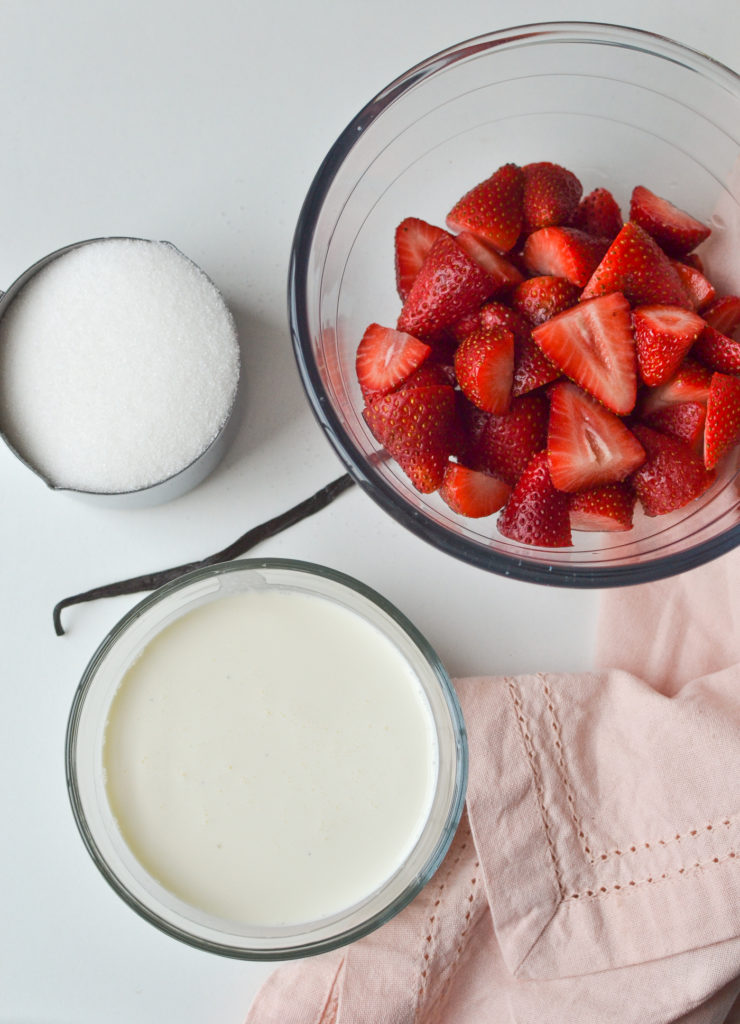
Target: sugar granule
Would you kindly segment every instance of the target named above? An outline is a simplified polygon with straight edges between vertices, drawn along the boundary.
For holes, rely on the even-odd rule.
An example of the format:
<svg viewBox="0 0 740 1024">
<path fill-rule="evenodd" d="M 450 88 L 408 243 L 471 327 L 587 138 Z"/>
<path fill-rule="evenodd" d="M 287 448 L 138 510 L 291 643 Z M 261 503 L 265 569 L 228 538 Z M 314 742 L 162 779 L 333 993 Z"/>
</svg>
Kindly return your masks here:
<svg viewBox="0 0 740 1024">
<path fill-rule="evenodd" d="M 7 438 L 24 459 L 56 486 L 94 492 L 120 493 L 156 484 L 185 468 L 207 448 L 223 426 L 234 399 L 239 375 L 239 350 L 233 318 L 214 284 L 184 255 L 167 243 L 115 238 L 93 242 L 65 253 L 40 270 L 22 289 L 0 321 L 0 422 Z"/>
</svg>

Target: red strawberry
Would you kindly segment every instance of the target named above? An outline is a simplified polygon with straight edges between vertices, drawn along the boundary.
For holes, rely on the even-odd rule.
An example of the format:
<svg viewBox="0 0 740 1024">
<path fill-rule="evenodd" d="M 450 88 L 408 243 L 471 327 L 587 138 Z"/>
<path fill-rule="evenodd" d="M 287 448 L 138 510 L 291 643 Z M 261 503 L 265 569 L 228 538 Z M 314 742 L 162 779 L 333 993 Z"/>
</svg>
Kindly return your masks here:
<svg viewBox="0 0 740 1024">
<path fill-rule="evenodd" d="M 704 463 L 710 471 L 734 446 L 740 439 L 740 378 L 730 376 L 720 373 L 715 373 L 712 378 L 707 406 L 704 447 Z"/>
<path fill-rule="evenodd" d="M 395 390 L 405 390 L 433 385 L 446 385 L 455 386 L 456 380 L 453 365 L 442 362 L 433 361 L 431 358 L 427 358 L 422 365 Z"/>
<path fill-rule="evenodd" d="M 474 404 L 485 411 L 498 414 L 506 412 L 510 405 L 514 363 L 514 338 L 512 332 L 500 327 L 482 328 L 474 331 L 461 342 L 455 354 L 455 373 L 463 394 Z"/>
<path fill-rule="evenodd" d="M 704 322 L 697 314 L 680 307 L 664 305 L 649 305 L 636 308 L 632 314 L 632 321 L 639 371 L 644 382 L 650 386 L 656 386 L 663 383 L 673 375 L 704 328 Z"/>
<path fill-rule="evenodd" d="M 579 531 L 589 531 L 620 532 L 630 530 L 633 523 L 633 513 L 636 500 L 635 492 L 629 484 L 622 482 L 606 484 L 572 494 L 569 499 L 569 506 L 571 529 Z"/>
<path fill-rule="evenodd" d="M 481 471 L 475 470 L 454 462 L 449 462 L 445 470 L 444 477 L 439 493 L 442 498 L 453 511 L 466 517 L 477 518 L 488 516 L 498 511 L 505 503 L 511 491 L 510 485 L 499 479 Z"/>
<path fill-rule="evenodd" d="M 596 188 L 581 200 L 572 221 L 573 226 L 595 237 L 614 239 L 623 226 L 623 221 L 620 208 L 610 191 L 605 188 Z"/>
<path fill-rule="evenodd" d="M 740 374 L 740 342 L 721 333 L 707 323 L 692 350 L 692 354 L 709 368 L 722 373 L 735 374 Z"/>
<path fill-rule="evenodd" d="M 430 347 L 409 334 L 401 332 L 373 323 L 367 328 L 359 345 L 356 356 L 356 372 L 365 400 L 391 391 L 409 377 L 420 366 L 430 353 Z"/>
<path fill-rule="evenodd" d="M 703 311 L 702 316 L 709 325 L 722 334 L 732 336 L 740 324 L 740 296 L 726 295 L 717 299 Z"/>
<path fill-rule="evenodd" d="M 519 270 L 499 253 L 489 244 L 469 232 L 462 232 L 456 236 L 456 240 L 469 256 L 473 260 L 490 276 L 494 284 L 496 293 L 522 281 L 524 277 Z"/>
<path fill-rule="evenodd" d="M 634 406 L 636 398 L 636 370 L 635 347 L 630 324 L 629 306 L 624 296 L 614 293 L 586 302 L 582 302 L 535 328 L 533 332 L 534 339 L 546 356 L 569 377 L 617 414 L 628 414 Z"/>
<path fill-rule="evenodd" d="M 397 292 L 403 302 L 406 298 L 421 266 L 436 240 L 448 233 L 441 228 L 415 217 L 407 217 L 399 224 L 395 233 L 395 265 Z"/>
<path fill-rule="evenodd" d="M 435 242 L 423 264 L 406 299 L 398 321 L 398 329 L 419 338 L 433 337 L 475 309 L 491 295 L 495 288 L 492 278 L 481 269 L 451 237 L 445 236 Z"/>
<path fill-rule="evenodd" d="M 693 252 L 686 255 L 682 258 L 682 262 L 686 265 L 688 265 L 698 270 L 703 274 L 704 270 L 703 262 L 698 254 Z"/>
<path fill-rule="evenodd" d="M 521 232 L 524 177 L 521 169 L 513 164 L 508 164 L 499 168 L 492 176 L 469 191 L 457 202 L 446 218 L 447 226 L 454 231 L 468 231 L 489 242 L 501 252 L 506 252 L 514 246 Z"/>
<path fill-rule="evenodd" d="M 403 389 L 375 399 L 363 412 L 363 416 L 374 436 L 398 463 L 418 490 L 429 494 L 441 485 L 446 465 L 455 443 L 456 425 L 456 408 L 455 393 L 452 387 L 445 385 Z"/>
<path fill-rule="evenodd" d="M 706 404 L 698 402 L 682 402 L 666 406 L 644 416 L 644 422 L 650 427 L 661 432 L 669 434 L 683 441 L 695 450 L 703 452 L 703 442 L 704 426 L 706 418 Z"/>
<path fill-rule="evenodd" d="M 550 227 L 534 231 L 527 239 L 523 252 L 525 264 L 534 275 L 552 275 L 565 278 L 580 288 L 586 284 L 609 247 L 609 239 L 598 239 L 575 228 L 561 227 Z"/>
<path fill-rule="evenodd" d="M 656 411 L 679 403 L 698 402 L 706 405 L 711 381 L 711 372 L 705 367 L 691 359 L 686 359 L 671 379 L 654 389 L 647 389 L 643 395 L 641 403 L 641 414 L 646 416 Z"/>
<path fill-rule="evenodd" d="M 669 435 L 660 433 L 639 423 L 632 428 L 647 453 L 646 462 L 632 474 L 631 481 L 646 514 L 651 517 L 671 512 L 684 506 L 702 494 L 714 481 L 715 473 L 706 469 L 700 457 L 685 443 Z"/>
<path fill-rule="evenodd" d="M 515 343 L 529 335 L 531 330 L 528 322 L 521 314 L 500 302 L 492 301 L 481 306 L 479 310 L 460 321 L 455 325 L 454 332 L 460 342 L 474 330 L 481 328 L 490 329 L 496 327 L 503 327 L 514 335 Z"/>
<path fill-rule="evenodd" d="M 643 186 L 637 186 L 632 193 L 630 208 L 630 219 L 639 225 L 650 234 L 667 254 L 679 258 L 687 254 L 709 236 L 711 232 L 708 227 L 665 199 L 658 196 Z"/>
<path fill-rule="evenodd" d="M 717 295 L 714 287 L 705 275 L 695 267 L 677 260 L 670 260 L 678 275 L 692 303 L 692 309 L 700 311 L 712 304 Z"/>
<path fill-rule="evenodd" d="M 561 383 L 552 388 L 547 448 L 553 484 L 560 490 L 572 492 L 602 484 L 623 480 L 645 460 L 645 452 L 632 433 L 617 416 L 571 383 Z"/>
<path fill-rule="evenodd" d="M 582 186 L 577 177 L 570 171 L 556 164 L 548 162 L 529 163 L 523 167 L 524 183 L 523 206 L 523 230 L 528 234 L 540 228 L 569 224 L 575 212 L 582 194 Z"/>
<path fill-rule="evenodd" d="M 512 400 L 510 410 L 502 415 L 489 415 L 481 427 L 477 440 L 471 449 L 471 458 L 475 467 L 500 477 L 509 483 L 514 484 L 535 452 L 544 448 L 547 440 L 548 402 L 542 394 L 529 394 Z"/>
<path fill-rule="evenodd" d="M 635 223 L 628 221 L 614 240 L 584 288 L 581 296 L 582 300 L 614 292 L 622 292 L 631 305 L 666 304 L 691 308 L 691 301 L 675 269 L 666 255 L 648 233 Z"/>
<path fill-rule="evenodd" d="M 512 395 L 516 397 L 523 395 L 558 379 L 561 375 L 559 370 L 544 355 L 533 339 L 530 331 L 519 343 L 515 339 L 514 368 Z"/>
<path fill-rule="evenodd" d="M 534 456 L 524 469 L 498 519 L 497 526 L 500 533 L 509 538 L 522 543 L 547 547 L 563 547 L 572 546 L 567 495 L 555 488 L 550 477 L 547 452 L 542 450 Z"/>
<path fill-rule="evenodd" d="M 566 278 L 548 275 L 531 278 L 517 285 L 511 296 L 511 306 L 526 317 L 532 325 L 536 326 L 572 306 L 578 301 L 580 289 Z"/>
</svg>

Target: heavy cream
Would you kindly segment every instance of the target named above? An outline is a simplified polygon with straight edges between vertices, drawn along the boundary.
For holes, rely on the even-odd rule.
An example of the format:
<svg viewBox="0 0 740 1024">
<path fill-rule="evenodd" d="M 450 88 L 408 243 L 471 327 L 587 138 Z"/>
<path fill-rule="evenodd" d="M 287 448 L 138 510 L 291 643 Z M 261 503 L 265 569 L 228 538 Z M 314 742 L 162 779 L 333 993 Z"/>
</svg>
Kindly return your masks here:
<svg viewBox="0 0 740 1024">
<path fill-rule="evenodd" d="M 257 590 L 213 600 L 181 617 L 155 636 L 125 675 L 110 707 L 102 756 L 109 802 L 125 842 L 146 871 L 181 900 L 212 915 L 250 925 L 293 924 L 328 916 L 358 902 L 380 887 L 408 857 L 426 821 L 436 785 L 437 749 L 432 711 L 412 668 L 397 647 L 363 617 L 327 599 L 292 590 Z"/>
</svg>

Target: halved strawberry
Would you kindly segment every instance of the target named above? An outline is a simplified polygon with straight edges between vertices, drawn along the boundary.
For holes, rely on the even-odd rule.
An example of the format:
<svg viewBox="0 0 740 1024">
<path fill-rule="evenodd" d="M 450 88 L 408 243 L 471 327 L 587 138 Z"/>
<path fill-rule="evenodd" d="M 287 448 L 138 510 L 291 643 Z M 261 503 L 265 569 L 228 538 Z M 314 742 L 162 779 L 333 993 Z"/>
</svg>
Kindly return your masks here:
<svg viewBox="0 0 740 1024">
<path fill-rule="evenodd" d="M 497 528 L 502 535 L 522 543 L 547 547 L 563 547 L 572 546 L 567 495 L 554 487 L 550 475 L 547 452 L 541 451 L 533 456 L 516 483 L 512 492 L 497 521 Z"/>
<path fill-rule="evenodd" d="M 633 190 L 630 206 L 630 219 L 639 225 L 650 234 L 667 254 L 679 258 L 689 253 L 710 235 L 710 228 L 677 207 L 669 201 L 660 197 L 643 186 L 638 186 Z"/>
<path fill-rule="evenodd" d="M 516 397 L 526 394 L 552 382 L 558 379 L 561 375 L 560 370 L 549 361 L 535 342 L 530 331 L 527 336 L 517 343 L 515 338 L 514 365 L 514 371 L 512 389 L 512 395 Z"/>
<path fill-rule="evenodd" d="M 455 373 L 463 394 L 474 404 L 485 411 L 498 414 L 506 412 L 510 405 L 514 363 L 514 338 L 512 332 L 500 327 L 476 329 L 460 343 L 455 354 Z"/>
<path fill-rule="evenodd" d="M 621 532 L 631 530 L 633 523 L 633 515 L 636 498 L 633 488 L 625 482 L 605 484 L 569 495 L 569 508 L 571 528 L 577 531 L 586 531 Z"/>
<path fill-rule="evenodd" d="M 403 469 L 416 489 L 428 494 L 441 486 L 447 461 L 455 446 L 456 434 L 456 403 L 454 390 L 448 384 L 399 390 L 378 398 L 365 408 L 363 416 L 374 436 Z"/>
<path fill-rule="evenodd" d="M 405 301 L 419 270 L 435 241 L 447 233 L 442 228 L 415 217 L 407 217 L 397 226 L 395 234 L 395 267 L 397 291 L 401 300 Z"/>
<path fill-rule="evenodd" d="M 455 386 L 456 380 L 452 364 L 436 361 L 431 358 L 427 358 L 418 369 L 403 382 L 397 390 L 405 390 L 433 385 L 446 385 Z"/>
<path fill-rule="evenodd" d="M 446 223 L 452 231 L 468 231 L 489 242 L 501 252 L 506 252 L 514 246 L 521 232 L 524 177 L 521 168 L 513 164 L 508 164 L 501 167 L 489 178 L 474 187 L 458 201 L 447 216 Z"/>
<path fill-rule="evenodd" d="M 495 289 L 493 280 L 460 246 L 451 236 L 443 236 L 435 242 L 420 269 L 403 306 L 398 322 L 398 329 L 421 339 L 436 336 L 442 330 L 450 326 L 475 309 L 491 295 Z"/>
<path fill-rule="evenodd" d="M 623 480 L 645 460 L 645 452 L 637 439 L 619 418 L 572 383 L 561 383 L 552 388 L 547 447 L 551 474 L 554 485 L 560 490 L 572 492 L 602 484 Z"/>
<path fill-rule="evenodd" d="M 431 351 L 430 347 L 411 335 L 374 323 L 368 326 L 358 347 L 356 355 L 356 371 L 365 401 L 375 396 L 388 393 L 404 381 L 416 370 L 420 367 Z"/>
<path fill-rule="evenodd" d="M 582 194 L 582 185 L 574 173 L 559 165 L 548 162 L 538 162 L 525 165 L 522 169 L 524 177 L 523 212 L 523 230 L 528 234 L 540 228 L 569 224 L 575 212 Z"/>
<path fill-rule="evenodd" d="M 647 232 L 629 220 L 616 237 L 583 289 L 581 300 L 620 291 L 631 305 L 666 304 L 691 308 L 691 301 L 675 269 L 663 251 Z"/>
<path fill-rule="evenodd" d="M 534 339 L 547 357 L 569 377 L 617 414 L 628 414 L 635 405 L 637 385 L 635 347 L 630 322 L 629 306 L 626 298 L 617 292 L 575 305 L 535 328 L 533 332 Z"/>
<path fill-rule="evenodd" d="M 640 405 L 641 415 L 646 416 L 656 411 L 679 403 L 690 402 L 698 402 L 706 406 L 712 374 L 707 368 L 688 357 L 681 365 L 671 379 L 654 389 L 646 389 L 642 396 Z"/>
<path fill-rule="evenodd" d="M 708 469 L 713 469 L 718 463 L 740 440 L 740 378 L 719 373 L 715 373 L 712 378 L 708 400 L 704 441 L 704 463 Z"/>
<path fill-rule="evenodd" d="M 503 479 L 510 484 L 514 484 L 535 452 L 544 449 L 546 444 L 549 407 L 547 400 L 542 394 L 529 394 L 513 399 L 509 411 L 502 415 L 489 415 L 479 427 L 478 438 L 470 450 L 471 463 L 476 467 Z"/>
<path fill-rule="evenodd" d="M 454 333 L 460 342 L 474 330 L 481 328 L 488 329 L 495 327 L 502 327 L 510 331 L 514 335 L 515 343 L 530 334 L 531 330 L 529 323 L 519 312 L 500 302 L 493 301 L 483 304 L 480 309 L 459 321 L 454 328 Z"/>
<path fill-rule="evenodd" d="M 648 455 L 644 464 L 636 470 L 631 479 L 646 515 L 653 516 L 669 513 L 684 506 L 702 494 L 715 480 L 715 472 L 707 470 L 701 458 L 685 443 L 667 434 L 660 433 L 642 424 L 635 424 L 633 430 Z"/>
<path fill-rule="evenodd" d="M 513 308 L 526 317 L 532 325 L 536 326 L 575 304 L 578 300 L 580 293 L 579 287 L 565 278 L 551 275 L 544 275 L 530 278 L 517 285 L 511 294 L 511 304 Z"/>
<path fill-rule="evenodd" d="M 609 247 L 609 239 L 598 239 L 575 228 L 561 227 L 549 227 L 535 231 L 528 237 L 523 250 L 523 257 L 526 265 L 534 275 L 551 275 L 564 278 L 581 288 L 586 284 Z"/>
<path fill-rule="evenodd" d="M 710 369 L 723 373 L 734 374 L 740 373 L 740 342 L 721 333 L 707 323 L 692 349 L 692 354 Z"/>
<path fill-rule="evenodd" d="M 716 291 L 714 287 L 705 275 L 695 267 L 677 260 L 670 260 L 687 292 L 692 304 L 692 309 L 701 311 L 713 303 L 716 297 Z"/>
<path fill-rule="evenodd" d="M 702 316 L 708 324 L 720 333 L 731 337 L 740 325 L 740 297 L 732 295 L 725 295 L 717 299 L 703 311 Z"/>
<path fill-rule="evenodd" d="M 697 452 L 703 452 L 703 440 L 707 409 L 706 404 L 699 402 L 682 402 L 666 406 L 644 416 L 643 420 L 650 427 L 661 432 L 669 434 L 683 441 Z"/>
<path fill-rule="evenodd" d="M 461 515 L 472 518 L 479 518 L 491 515 L 503 507 L 511 491 L 511 486 L 500 479 L 478 470 L 474 470 L 455 462 L 449 462 L 445 470 L 443 481 L 439 491 L 440 496 L 453 511 Z"/>
<path fill-rule="evenodd" d="M 572 225 L 587 233 L 596 237 L 607 238 L 611 240 L 616 237 L 623 225 L 623 221 L 620 208 L 610 191 L 605 188 L 596 188 L 581 200 L 573 218 Z"/>
<path fill-rule="evenodd" d="M 465 251 L 492 279 L 494 286 L 494 292 L 497 293 L 517 284 L 523 280 L 523 275 L 516 267 L 499 253 L 488 243 L 469 232 L 464 231 L 456 236 L 456 241 Z"/>
<path fill-rule="evenodd" d="M 671 377 L 680 365 L 688 351 L 704 329 L 704 321 L 695 313 L 680 307 L 665 305 L 648 305 L 638 307 L 632 311 L 632 321 L 639 371 L 643 381 L 650 386 L 656 386 L 663 383 Z"/>
</svg>

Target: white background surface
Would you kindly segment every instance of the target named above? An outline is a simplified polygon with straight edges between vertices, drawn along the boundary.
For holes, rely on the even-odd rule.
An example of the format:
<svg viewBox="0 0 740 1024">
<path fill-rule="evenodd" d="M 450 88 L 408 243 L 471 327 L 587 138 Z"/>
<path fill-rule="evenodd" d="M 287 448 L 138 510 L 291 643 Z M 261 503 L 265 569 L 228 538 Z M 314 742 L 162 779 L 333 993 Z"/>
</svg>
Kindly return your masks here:
<svg viewBox="0 0 740 1024">
<path fill-rule="evenodd" d="M 0 285 L 6 285 L 37 258 L 71 241 L 119 233 L 172 240 L 216 281 L 237 317 L 244 352 L 245 400 L 237 436 L 219 470 L 196 491 L 155 511 L 103 511 L 48 491 L 5 450 L 0 450 L 2 585 L 0 592 L 0 756 L 2 763 L 0 865 L 0 1024 L 165 1024 L 239 1024 L 268 967 L 221 959 L 179 944 L 142 921 L 115 896 L 95 869 L 75 830 L 64 785 L 63 744 L 67 714 L 79 676 L 97 644 L 136 597 L 99 602 L 66 613 L 67 637 L 54 637 L 50 609 L 61 596 L 119 578 L 205 556 L 338 476 L 343 470 L 311 415 L 294 366 L 287 325 L 285 287 L 291 237 L 302 199 L 324 154 L 348 121 L 386 83 L 427 55 L 464 38 L 523 22 L 560 19 L 617 21 L 670 35 L 740 70 L 740 7 L 735 0 L 639 2 L 525 2 L 513 7 L 488 0 L 458 0 L 452 7 L 384 0 L 368 3 L 289 0 L 194 3 L 181 0 L 134 2 L 0 0 L 0 94 L 3 98 L 0 175 L 3 197 Z M 489 576 L 436 553 L 388 518 L 355 488 L 330 508 L 254 552 L 319 561 L 359 577 L 398 605 L 426 633 L 452 674 L 581 669 L 591 665 L 598 594 L 545 589 Z"/>
</svg>

